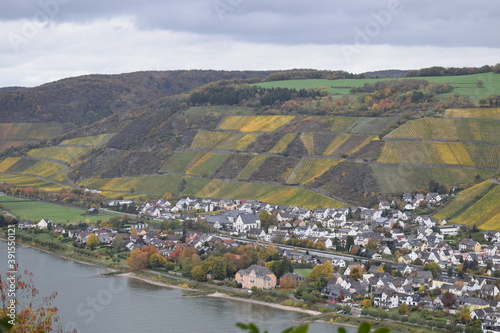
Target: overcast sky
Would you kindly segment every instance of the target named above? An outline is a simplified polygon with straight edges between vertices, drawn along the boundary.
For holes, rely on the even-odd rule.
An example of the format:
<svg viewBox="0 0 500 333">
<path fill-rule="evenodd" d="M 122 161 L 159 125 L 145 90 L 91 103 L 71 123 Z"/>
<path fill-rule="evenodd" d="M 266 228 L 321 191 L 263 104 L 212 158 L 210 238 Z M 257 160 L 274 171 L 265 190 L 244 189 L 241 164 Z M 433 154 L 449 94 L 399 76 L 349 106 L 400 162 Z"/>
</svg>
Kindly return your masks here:
<svg viewBox="0 0 500 333">
<path fill-rule="evenodd" d="M 145 70 L 206 69 L 246 70 L 306 68 L 341 70 L 357 73 L 385 69 L 411 69 L 438 65 L 449 67 L 493 65 L 500 62 L 500 1 L 492 0 L 288 0 L 1 0 L 0 5 L 0 86 L 34 86 L 66 77 L 92 73 L 119 73 Z"/>
</svg>

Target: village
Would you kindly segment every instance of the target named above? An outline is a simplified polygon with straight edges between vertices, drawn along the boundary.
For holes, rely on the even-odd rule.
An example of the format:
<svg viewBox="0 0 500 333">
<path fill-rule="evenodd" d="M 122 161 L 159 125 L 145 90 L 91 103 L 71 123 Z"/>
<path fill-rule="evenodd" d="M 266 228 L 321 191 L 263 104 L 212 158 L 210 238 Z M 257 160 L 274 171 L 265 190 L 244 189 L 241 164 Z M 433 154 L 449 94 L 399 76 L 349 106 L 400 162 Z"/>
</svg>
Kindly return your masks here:
<svg viewBox="0 0 500 333">
<path fill-rule="evenodd" d="M 47 229 L 61 239 L 70 239 L 74 245 L 85 248 L 91 235 L 95 235 L 100 247 L 118 248 L 129 253 L 152 245 L 168 264 L 167 268 L 173 269 L 187 249 L 201 258 L 197 265 L 205 269 L 193 274 L 195 263 L 180 272 L 198 281 L 231 280 L 232 285 L 251 290 L 294 289 L 298 300 L 320 302 L 342 309 L 344 314 L 352 314 L 350 309 L 365 309 L 356 313 L 373 315 L 369 308 L 396 309 L 404 316 L 407 310 L 427 312 L 444 311 L 457 317 L 457 324 L 480 326 L 483 330 L 500 331 L 500 312 L 498 308 L 500 296 L 500 232 L 479 230 L 474 227 L 453 224 L 417 213 L 423 206 L 435 206 L 446 200 L 447 194 L 429 193 L 404 193 L 399 200 L 381 202 L 374 208 L 364 207 L 313 209 L 273 205 L 250 200 L 183 198 L 176 201 L 161 199 L 142 202 L 137 205 L 131 200 L 116 199 L 103 202 L 103 207 L 129 212 L 132 206 L 140 219 L 119 220 L 107 225 L 88 225 L 84 230 L 51 225 L 51 221 L 43 219 L 36 223 L 28 220 L 20 220 L 17 228 L 26 230 Z M 237 270 L 214 273 L 216 269 L 202 266 L 201 260 L 220 252 L 233 254 Z M 250 261 L 243 258 L 249 247 L 269 249 L 266 255 L 254 255 Z M 285 261 L 294 267 L 309 268 L 310 273 L 307 277 L 297 273 L 292 269 L 283 269 Z M 315 283 L 302 293 L 297 292 L 307 279 Z M 98 213 L 98 208 L 92 208 L 88 214 Z M 283 263 L 278 270 L 272 262 Z"/>
</svg>

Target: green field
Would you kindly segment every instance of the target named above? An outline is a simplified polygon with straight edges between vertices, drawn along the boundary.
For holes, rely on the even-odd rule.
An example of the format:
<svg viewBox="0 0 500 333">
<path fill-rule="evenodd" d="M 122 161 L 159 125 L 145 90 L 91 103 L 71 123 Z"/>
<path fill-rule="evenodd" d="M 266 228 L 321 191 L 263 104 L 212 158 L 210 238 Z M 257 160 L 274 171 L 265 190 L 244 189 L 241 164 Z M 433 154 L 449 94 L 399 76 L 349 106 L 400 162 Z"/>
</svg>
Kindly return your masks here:
<svg viewBox="0 0 500 333">
<path fill-rule="evenodd" d="M 297 273 L 304 277 L 304 278 L 308 276 L 312 270 L 313 269 L 307 268 L 304 268 L 300 269 L 294 269 L 294 273 Z"/>
<path fill-rule="evenodd" d="M 86 213 L 85 209 L 72 208 L 38 201 L 29 201 L 7 196 L 0 196 L 0 201 L 4 206 L 4 207 L 19 218 L 31 220 L 49 219 L 57 224 L 68 223 L 75 224 L 81 222 L 91 222 L 95 223 L 99 220 L 108 220 L 112 215 L 105 215 L 81 216 Z"/>
<path fill-rule="evenodd" d="M 485 73 L 478 74 L 455 76 L 427 77 L 401 78 L 397 80 L 410 79 L 423 79 L 430 82 L 447 83 L 454 87 L 452 93 L 458 93 L 464 96 L 471 96 L 480 98 L 486 96 L 500 94 L 500 74 Z M 352 87 L 362 87 L 366 83 L 374 83 L 386 80 L 395 80 L 390 78 L 388 79 L 339 79 L 335 80 L 319 79 L 290 80 L 266 82 L 255 84 L 265 88 L 281 87 L 300 90 L 301 89 L 310 89 L 314 87 L 326 87 L 330 94 L 335 94 L 340 95 L 349 94 Z M 477 88 L 477 81 L 482 80 L 484 84 L 484 88 Z"/>
<path fill-rule="evenodd" d="M 264 88 L 274 88 L 278 87 L 301 90 L 302 89 L 311 89 L 315 87 L 322 87 L 326 88 L 330 94 L 349 94 L 352 87 L 363 87 L 364 84 L 368 82 L 377 82 L 381 80 L 359 79 L 339 79 L 335 80 L 319 79 L 305 79 L 301 80 L 290 80 L 276 81 L 266 82 L 255 84 Z"/>
<path fill-rule="evenodd" d="M 43 140 L 50 139 L 57 136 L 61 134 L 61 124 L 53 123 L 0 123 L 0 140 L 10 139 L 15 140 Z"/>
</svg>

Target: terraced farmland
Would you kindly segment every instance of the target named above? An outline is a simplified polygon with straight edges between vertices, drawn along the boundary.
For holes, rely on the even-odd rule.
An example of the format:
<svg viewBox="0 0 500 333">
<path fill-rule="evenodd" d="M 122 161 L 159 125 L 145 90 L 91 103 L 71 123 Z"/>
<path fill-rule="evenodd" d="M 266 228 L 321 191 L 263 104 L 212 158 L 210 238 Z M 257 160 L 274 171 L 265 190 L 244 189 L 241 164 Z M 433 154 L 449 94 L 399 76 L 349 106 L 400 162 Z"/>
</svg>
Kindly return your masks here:
<svg viewBox="0 0 500 333">
<path fill-rule="evenodd" d="M 205 149 L 226 150 L 230 150 L 245 136 L 241 133 L 237 133 L 209 131 L 198 131 L 191 145 L 191 149 Z"/>
<path fill-rule="evenodd" d="M 462 109 L 447 109 L 445 112 L 444 117 L 457 118 L 468 118 L 491 119 L 500 119 L 500 108 L 464 108 Z"/>
<path fill-rule="evenodd" d="M 335 156 L 348 155 L 353 153 L 357 151 L 366 145 L 373 140 L 377 139 L 377 137 L 373 136 L 357 134 L 350 134 L 340 133 L 335 138 L 328 146 L 323 153 L 323 155 L 330 155 Z"/>
<path fill-rule="evenodd" d="M 128 191 L 133 187 L 136 193 L 153 194 L 161 195 L 168 192 L 172 193 L 190 195 L 201 197 L 248 199 L 259 200 L 273 204 L 279 204 L 294 205 L 308 208 L 345 207 L 346 205 L 328 197 L 313 192 L 308 190 L 289 186 L 230 181 L 226 181 L 215 179 L 214 180 L 199 178 L 193 178 L 177 176 L 152 176 L 148 177 L 138 177 L 105 179 L 85 180 L 78 184 L 91 188 L 112 191 Z"/>
<path fill-rule="evenodd" d="M 313 155 L 315 154 L 314 143 L 314 134 L 312 133 L 302 133 L 300 136 L 300 138 L 309 155 Z"/>
<path fill-rule="evenodd" d="M 62 165 L 57 163 L 41 160 L 43 161 L 38 161 L 33 165 L 21 172 L 21 174 L 33 175 L 61 182 L 68 182 L 66 175 L 66 168 Z"/>
<path fill-rule="evenodd" d="M 382 132 L 395 118 L 389 117 L 359 117 L 339 116 L 327 117 L 327 119 L 331 124 L 331 130 L 335 132 L 344 132 L 362 134 L 378 134 Z"/>
<path fill-rule="evenodd" d="M 297 135 L 296 133 L 287 133 L 280 139 L 274 147 L 269 150 L 270 153 L 274 153 L 277 154 L 282 153 L 286 150 L 288 146 L 293 140 Z"/>
<path fill-rule="evenodd" d="M 440 142 L 418 141 L 405 141 L 385 141 L 382 152 L 377 162 L 382 163 L 398 163 L 415 164 L 419 163 L 432 164 L 444 164 L 482 167 L 496 169 L 500 168 L 500 145 L 465 144 L 458 142 Z"/>
<path fill-rule="evenodd" d="M 116 134 L 112 133 L 108 133 L 106 134 L 96 135 L 92 136 L 70 139 L 62 141 L 60 145 L 71 145 L 92 146 L 100 146 L 105 144 Z"/>
<path fill-rule="evenodd" d="M 205 153 L 199 152 L 176 152 L 165 162 L 159 172 L 166 172 L 183 173 L 195 163 L 200 158 L 205 155 Z"/>
<path fill-rule="evenodd" d="M 500 225 L 496 224 L 498 214 L 500 214 L 500 205 L 498 204 L 500 196 L 500 185 L 496 185 L 484 194 L 481 198 L 476 201 L 469 207 L 461 212 L 450 220 L 450 222 L 464 224 L 471 226 L 475 223 L 478 227 L 490 229 L 500 229 Z"/>
<path fill-rule="evenodd" d="M 334 153 L 343 143 L 349 139 L 350 135 L 348 134 L 341 133 L 333 140 L 325 150 L 323 153 L 323 155 L 334 155 Z"/>
<path fill-rule="evenodd" d="M 208 183 L 200 191 L 193 195 L 202 197 L 223 198 L 252 199 L 274 204 L 294 205 L 294 206 L 310 208 L 345 207 L 344 204 L 325 196 L 315 193 L 311 191 L 299 188 L 281 185 L 260 184 L 245 182 L 238 182 L 217 180 L 213 180 Z"/>
<path fill-rule="evenodd" d="M 304 184 L 320 176 L 334 166 L 344 160 L 340 159 L 331 159 L 309 158 L 302 158 L 294 169 L 288 178 L 286 182 L 288 184 Z"/>
<path fill-rule="evenodd" d="M 242 132 L 258 132 L 265 131 L 263 132 L 273 131 L 286 124 L 293 120 L 296 116 L 278 115 L 271 116 L 227 116 L 219 126 L 219 129 L 232 130 L 238 130 Z"/>
<path fill-rule="evenodd" d="M 499 185 L 496 184 L 491 180 L 487 180 L 462 191 L 452 199 L 452 201 L 446 204 L 446 206 L 436 214 L 433 216 L 436 218 L 449 220 L 458 216 L 464 211 L 473 205 L 478 199 L 483 197 L 495 187 Z"/>
<path fill-rule="evenodd" d="M 61 125 L 54 123 L 0 123 L 0 140 L 12 139 L 13 140 L 45 140 L 53 138 L 61 134 Z"/>
<path fill-rule="evenodd" d="M 333 116 L 328 118 L 328 121 L 331 122 L 331 131 L 338 132 L 343 132 L 347 130 L 356 120 L 356 118 L 354 117 L 340 116 Z"/>
<path fill-rule="evenodd" d="M 132 188 L 135 193 L 152 194 L 157 194 L 162 195 L 166 193 L 178 193 L 184 178 L 181 176 L 171 175 L 162 176 L 158 175 L 152 176 L 119 178 L 97 179 L 91 179 L 79 182 L 79 184 L 89 188 L 110 191 L 131 192 Z"/>
<path fill-rule="evenodd" d="M 194 175 L 205 176 L 205 177 L 213 175 L 222 164 L 227 160 L 230 155 L 226 154 L 206 153 L 189 167 L 185 172 L 186 174 L 190 175 Z"/>
<path fill-rule="evenodd" d="M 5 172 L 15 164 L 22 158 L 20 157 L 9 157 L 0 162 L 0 172 Z"/>
<path fill-rule="evenodd" d="M 0 182 L 4 182 L 10 184 L 21 187 L 37 187 L 42 190 L 49 192 L 55 192 L 59 191 L 64 188 L 69 188 L 69 186 L 64 185 L 57 183 L 53 183 L 49 181 L 42 180 L 34 176 L 5 174 L 0 174 Z"/>
<path fill-rule="evenodd" d="M 249 179 L 254 172 L 266 161 L 267 157 L 268 156 L 258 155 L 260 156 L 256 156 L 250 160 L 246 166 L 241 170 L 237 176 L 238 179 L 242 179 L 244 180 Z"/>
<path fill-rule="evenodd" d="M 389 165 L 377 164 L 371 166 L 372 171 L 382 192 L 385 193 L 399 193 L 407 191 L 411 191 L 417 189 L 427 189 L 431 180 L 442 184 L 455 185 L 466 187 L 472 185 L 476 176 L 480 175 L 484 180 L 492 177 L 496 174 L 496 170 L 468 169 L 448 167 L 444 168 L 426 167 L 419 167 L 400 165 Z"/>
<path fill-rule="evenodd" d="M 500 146 L 498 145 L 493 146 L 489 145 L 482 145 L 464 144 L 465 148 L 474 162 L 476 166 L 481 167 L 496 168 L 500 168 Z"/>
<path fill-rule="evenodd" d="M 246 151 L 250 144 L 251 144 L 256 140 L 259 135 L 258 133 L 248 133 L 250 134 L 245 134 L 240 140 L 236 142 L 232 148 L 232 150 L 239 151 Z"/>
<path fill-rule="evenodd" d="M 76 160 L 80 157 L 89 152 L 93 148 L 89 147 L 75 147 L 55 146 L 51 146 L 53 147 L 48 147 L 33 149 L 27 152 L 27 155 L 31 157 L 46 158 L 62 161 L 68 163 L 70 163 Z"/>
<path fill-rule="evenodd" d="M 470 119 L 448 118 L 421 118 L 423 119 L 412 120 L 395 129 L 388 134 L 386 138 L 396 139 L 409 138 L 437 140 L 462 141 L 478 141 L 500 143 L 500 121 L 493 121 Z"/>
</svg>

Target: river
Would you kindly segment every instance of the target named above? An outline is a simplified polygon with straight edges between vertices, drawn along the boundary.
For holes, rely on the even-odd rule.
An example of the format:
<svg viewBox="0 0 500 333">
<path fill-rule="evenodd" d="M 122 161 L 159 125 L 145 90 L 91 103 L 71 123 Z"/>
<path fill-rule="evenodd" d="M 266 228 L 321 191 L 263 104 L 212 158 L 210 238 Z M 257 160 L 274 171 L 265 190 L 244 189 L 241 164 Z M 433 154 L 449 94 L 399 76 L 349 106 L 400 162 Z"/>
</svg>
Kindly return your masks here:
<svg viewBox="0 0 500 333">
<path fill-rule="evenodd" d="M 33 248 L 18 245 L 16 250 L 19 267 L 18 272 L 28 270 L 34 274 L 33 279 L 35 285 L 40 291 L 40 296 L 47 296 L 56 291 L 55 305 L 59 310 L 60 323 L 64 330 L 75 329 L 80 333 L 121 332 L 166 332 L 170 333 L 183 332 L 200 333 L 210 332 L 229 333 L 244 332 L 234 326 L 236 322 L 255 323 L 262 331 L 267 330 L 271 333 L 280 332 L 304 316 L 303 314 L 275 309 L 271 307 L 239 301 L 204 297 L 188 298 L 182 297 L 185 291 L 158 286 L 135 279 L 122 276 L 114 277 L 102 277 L 98 274 L 105 272 L 103 268 L 79 263 L 46 253 Z M 312 323 L 308 332 L 315 333 L 337 332 L 337 328 L 325 323 Z M 4 274 L 7 266 L 6 243 L 0 240 L 0 273 Z"/>
</svg>

